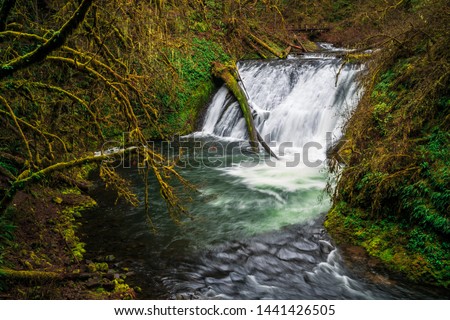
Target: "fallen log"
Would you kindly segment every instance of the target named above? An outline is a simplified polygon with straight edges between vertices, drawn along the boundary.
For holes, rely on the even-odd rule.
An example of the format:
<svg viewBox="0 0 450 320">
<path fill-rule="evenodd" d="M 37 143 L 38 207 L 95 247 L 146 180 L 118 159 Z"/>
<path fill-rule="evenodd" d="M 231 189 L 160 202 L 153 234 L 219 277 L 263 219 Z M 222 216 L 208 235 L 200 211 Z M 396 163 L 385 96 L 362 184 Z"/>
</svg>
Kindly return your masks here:
<svg viewBox="0 0 450 320">
<path fill-rule="evenodd" d="M 113 273 L 99 273 L 83 272 L 79 273 L 63 272 L 46 271 L 32 270 L 17 270 L 9 269 L 3 268 L 5 269 L 0 269 L 0 278 L 5 278 L 17 280 L 29 280 L 40 281 L 57 280 L 61 281 L 66 280 L 82 281 L 87 280 L 91 278 L 100 277 L 105 278 L 109 280 L 113 280 L 118 275 Z"/>
<path fill-rule="evenodd" d="M 301 41 L 297 36 L 294 36 L 294 41 L 298 41 L 297 42 L 300 46 L 303 51 L 307 53 L 308 52 L 309 52 L 305 47 Z"/>
<path fill-rule="evenodd" d="M 268 59 L 268 56 L 257 46 L 249 39 L 247 38 L 245 38 L 246 43 L 263 59 Z"/>
<path fill-rule="evenodd" d="M 214 75 L 224 80 L 227 86 L 236 98 L 240 106 L 247 125 L 247 131 L 249 135 L 250 144 L 254 152 L 258 152 L 259 148 L 258 141 L 268 154 L 274 158 L 279 159 L 277 155 L 274 153 L 263 139 L 257 130 L 253 120 L 251 108 L 249 102 L 249 98 L 239 74 L 237 70 L 216 62 L 213 66 L 213 71 Z M 242 82 L 242 86 L 238 84 Z"/>
<path fill-rule="evenodd" d="M 213 65 L 213 74 L 217 77 L 222 79 L 225 83 L 228 88 L 233 94 L 237 99 L 242 111 L 244 118 L 246 122 L 247 130 L 249 136 L 249 140 L 251 147 L 254 152 L 259 152 L 259 147 L 257 135 L 255 126 L 253 120 L 251 110 L 248 103 L 245 93 L 239 85 L 236 76 L 231 73 L 235 73 L 235 70 L 216 61 Z"/>
<path fill-rule="evenodd" d="M 274 153 L 263 139 L 257 130 L 257 136 L 258 140 L 269 155 L 279 160 L 279 157 Z"/>
<path fill-rule="evenodd" d="M 251 101 L 242 79 L 239 73 L 236 69 L 236 77 L 238 81 L 238 84 L 244 93 L 248 104 L 251 110 L 255 110 L 255 109 L 250 102 Z M 278 156 L 272 151 L 268 145 L 261 136 L 257 129 L 255 129 L 256 131 L 258 141 L 269 155 L 279 160 Z M 252 120 L 253 122 L 253 118 L 252 116 Z"/>
<path fill-rule="evenodd" d="M 290 51 L 291 48 L 289 47 L 285 50 L 280 50 L 270 45 L 254 35 L 250 33 L 249 33 L 248 37 L 253 41 L 277 57 L 281 59 L 285 59 L 288 55 Z"/>
<path fill-rule="evenodd" d="M 304 48 L 301 47 L 293 44 L 290 44 L 291 47 L 295 49 L 297 49 L 301 51 L 304 51 Z"/>
</svg>

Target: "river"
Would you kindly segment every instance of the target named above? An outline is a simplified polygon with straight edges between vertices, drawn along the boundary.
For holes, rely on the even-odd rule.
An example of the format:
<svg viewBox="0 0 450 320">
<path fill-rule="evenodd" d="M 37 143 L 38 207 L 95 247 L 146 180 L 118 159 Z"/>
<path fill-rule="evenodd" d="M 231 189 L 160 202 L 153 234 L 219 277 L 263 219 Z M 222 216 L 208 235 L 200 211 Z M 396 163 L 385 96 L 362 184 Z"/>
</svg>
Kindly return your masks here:
<svg viewBox="0 0 450 320">
<path fill-rule="evenodd" d="M 117 257 L 116 268 L 127 266 L 136 273 L 129 278 L 129 282 L 142 288 L 139 298 L 206 299 L 421 299 L 440 298 L 433 290 L 398 280 L 374 281 L 390 277 L 384 274 L 368 277 L 363 274 L 375 274 L 376 270 L 354 271 L 349 263 L 345 263 L 341 253 L 323 227 L 323 221 L 330 204 L 328 196 L 323 192 L 327 179 L 326 164 L 326 148 L 341 137 L 342 124 L 357 104 L 361 91 L 357 78 L 365 68 L 357 64 L 342 65 L 342 61 L 333 54 L 310 54 L 305 56 L 273 61 L 242 61 L 238 65 L 244 88 L 248 93 L 257 129 L 281 159 L 276 160 L 263 153 L 251 154 L 246 138 L 246 129 L 237 103 L 225 87 L 220 88 L 212 98 L 199 130 L 172 145 L 183 148 L 184 168 L 180 168 L 181 174 L 198 188 L 198 192 L 191 193 L 192 201 L 187 205 L 192 218 L 182 219 L 181 225 L 176 225 L 168 218 L 165 203 L 158 198 L 159 192 L 153 181 L 150 205 L 156 232 L 152 232 L 147 223 L 143 206 L 134 208 L 122 203 L 112 206 L 113 197 L 109 192 L 100 189 L 95 192 L 101 206 L 85 214 L 83 231 L 86 235 L 88 250 L 93 256 L 112 255 Z M 142 197 L 144 192 L 143 181 L 136 168 L 120 169 L 121 174 L 131 180 L 137 194 Z"/>
</svg>

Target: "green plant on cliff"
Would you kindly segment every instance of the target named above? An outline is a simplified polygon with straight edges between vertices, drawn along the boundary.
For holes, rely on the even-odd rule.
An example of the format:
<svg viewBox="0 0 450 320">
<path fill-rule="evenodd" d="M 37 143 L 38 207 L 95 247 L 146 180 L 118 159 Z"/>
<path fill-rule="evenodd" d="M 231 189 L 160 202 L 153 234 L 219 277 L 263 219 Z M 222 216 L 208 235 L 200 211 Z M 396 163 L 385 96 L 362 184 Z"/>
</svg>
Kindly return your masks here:
<svg viewBox="0 0 450 320">
<path fill-rule="evenodd" d="M 448 264 L 450 258 L 448 238 L 450 233 L 450 152 L 449 113 L 450 63 L 449 25 L 448 4 L 444 1 L 436 0 L 427 2 L 409 16 L 408 27 L 402 24 L 389 28 L 389 34 L 378 35 L 378 46 L 382 47 L 370 64 L 366 84 L 366 92 L 347 126 L 345 139 L 349 140 L 340 154 L 346 154 L 348 165 L 343 168 L 334 196 L 334 205 L 327 225 L 336 227 L 336 233 L 345 234 L 347 238 L 365 246 L 370 253 L 383 259 L 396 269 L 404 271 L 415 280 L 448 286 L 450 282 L 450 272 Z M 335 221 L 346 221 L 350 229 L 344 232 Z M 385 236 L 383 230 L 401 234 L 397 239 Z M 397 252 L 386 253 L 388 248 L 394 248 Z"/>
<path fill-rule="evenodd" d="M 177 86 L 175 91 L 173 86 L 159 93 L 162 105 L 165 112 L 162 116 L 163 130 L 165 134 L 185 134 L 194 130 L 194 121 L 199 110 L 205 105 L 211 94 L 214 87 L 212 76 L 211 68 L 213 61 L 228 61 L 230 58 L 219 45 L 210 40 L 194 37 L 188 48 L 182 50 L 166 49 L 165 55 L 168 57 L 167 61 L 177 74 L 176 81 L 172 84 Z"/>
</svg>

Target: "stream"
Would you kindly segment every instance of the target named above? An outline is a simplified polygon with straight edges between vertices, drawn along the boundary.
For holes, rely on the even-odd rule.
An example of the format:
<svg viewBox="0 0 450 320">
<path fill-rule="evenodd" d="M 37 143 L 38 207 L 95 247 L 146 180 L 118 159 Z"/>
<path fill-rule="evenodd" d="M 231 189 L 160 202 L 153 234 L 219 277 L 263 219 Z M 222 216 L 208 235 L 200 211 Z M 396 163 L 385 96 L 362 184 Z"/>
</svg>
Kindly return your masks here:
<svg viewBox="0 0 450 320">
<path fill-rule="evenodd" d="M 263 153 L 255 154 L 249 151 L 245 126 L 238 104 L 225 87 L 220 88 L 212 98 L 199 131 L 185 137 L 162 149 L 170 156 L 181 146 L 183 150 L 181 174 L 198 188 L 198 192 L 191 193 L 192 200 L 187 206 L 192 218 L 183 218 L 180 225 L 175 225 L 168 216 L 166 205 L 160 198 L 154 181 L 150 181 L 152 220 L 158 231 L 152 232 L 147 222 L 143 205 L 135 208 L 120 202 L 114 207 L 114 195 L 100 188 L 94 192 L 100 206 L 86 213 L 83 229 L 89 254 L 96 256 L 115 255 L 115 268 L 128 267 L 135 273 L 126 281 L 143 289 L 138 298 L 149 299 L 433 299 L 442 297 L 432 289 L 413 285 L 403 280 L 376 281 L 390 276 L 368 277 L 363 274 L 375 274 L 375 270 L 356 271 L 343 258 L 341 253 L 322 225 L 331 202 L 323 191 L 327 180 L 326 163 L 326 149 L 340 138 L 343 123 L 355 107 L 362 92 L 357 80 L 364 68 L 360 65 L 345 64 L 342 68 L 342 61 L 333 54 L 323 53 L 270 61 L 242 61 L 238 65 L 244 88 L 248 93 L 257 129 L 280 158 L 276 161 Z M 118 171 L 133 183 L 134 190 L 142 200 L 144 192 L 143 181 L 136 168 L 122 168 Z"/>
</svg>

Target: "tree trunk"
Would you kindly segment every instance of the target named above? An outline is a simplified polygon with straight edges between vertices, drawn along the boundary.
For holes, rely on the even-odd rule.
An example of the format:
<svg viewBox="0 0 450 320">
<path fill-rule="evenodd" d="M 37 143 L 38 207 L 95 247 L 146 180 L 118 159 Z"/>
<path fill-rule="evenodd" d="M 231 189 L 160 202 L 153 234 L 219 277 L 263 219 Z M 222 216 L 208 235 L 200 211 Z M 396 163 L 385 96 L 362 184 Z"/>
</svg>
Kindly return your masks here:
<svg viewBox="0 0 450 320">
<path fill-rule="evenodd" d="M 48 281 L 49 280 L 61 280 L 59 281 L 69 280 L 82 281 L 91 278 L 100 276 L 107 279 L 112 280 L 114 279 L 114 274 L 110 273 L 95 273 L 85 272 L 81 273 L 61 272 L 48 271 L 30 270 L 15 270 L 11 269 L 1 268 L 0 271 L 0 279 L 3 278 L 18 280 Z"/>
<path fill-rule="evenodd" d="M 253 121 L 251 110 L 246 97 L 245 93 L 239 85 L 235 75 L 231 74 L 236 71 L 216 61 L 213 66 L 213 74 L 223 80 L 229 89 L 237 99 L 242 111 L 244 117 L 246 122 L 247 130 L 251 147 L 254 152 L 259 152 L 259 147 L 257 135 L 256 128 Z"/>
<path fill-rule="evenodd" d="M 253 119 L 250 104 L 249 106 L 247 93 L 243 87 L 239 85 L 240 77 L 238 72 L 236 69 L 232 69 L 228 67 L 216 62 L 213 67 L 213 71 L 214 75 L 224 80 L 227 86 L 239 102 L 242 112 L 246 122 L 248 134 L 252 148 L 255 152 L 259 152 L 259 147 L 258 142 L 261 144 L 268 154 L 278 159 L 279 159 L 262 138 L 256 128 Z"/>
</svg>

